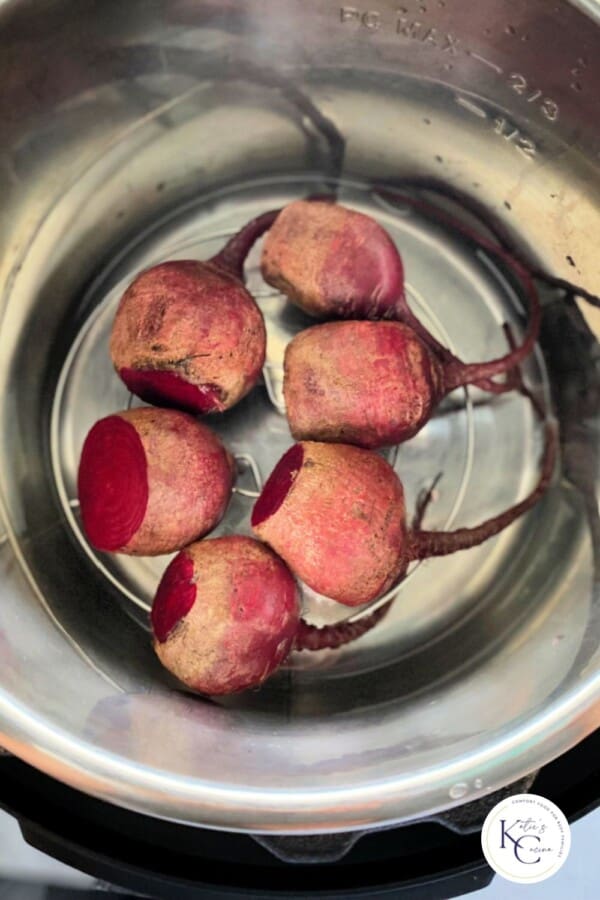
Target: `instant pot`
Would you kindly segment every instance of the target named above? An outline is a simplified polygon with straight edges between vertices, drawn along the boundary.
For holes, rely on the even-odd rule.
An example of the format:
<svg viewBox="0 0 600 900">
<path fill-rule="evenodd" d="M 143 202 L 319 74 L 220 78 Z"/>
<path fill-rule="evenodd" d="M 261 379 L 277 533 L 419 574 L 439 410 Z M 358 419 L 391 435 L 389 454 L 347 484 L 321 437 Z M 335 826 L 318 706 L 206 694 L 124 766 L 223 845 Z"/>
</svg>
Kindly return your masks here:
<svg viewBox="0 0 600 900">
<path fill-rule="evenodd" d="M 598 799 L 593 733 L 600 721 L 598 453 L 600 412 L 599 312 L 568 284 L 600 294 L 596 235 L 600 233 L 600 4 L 596 0 L 354 1 L 302 0 L 0 0 L 0 56 L 0 488 L 2 527 L 0 606 L 0 742 L 7 752 L 0 802 L 20 816 L 30 840 L 89 869 L 112 857 L 131 876 L 160 866 L 155 849 L 170 847 L 164 876 L 177 875 L 176 854 L 186 853 L 192 884 L 202 882 L 193 854 L 267 867 L 280 889 L 302 888 L 302 863 L 325 874 L 321 893 L 350 886 L 348 871 L 362 872 L 355 889 L 385 889 L 372 860 L 406 858 L 407 879 L 436 878 L 435 859 L 458 860 L 454 872 L 480 867 L 477 828 L 497 793 L 535 787 L 576 815 Z M 480 548 L 412 567 L 383 623 L 343 650 L 295 655 L 263 688 L 215 702 L 186 694 L 160 669 L 149 640 L 148 609 L 166 560 L 113 556 L 92 550 L 81 529 L 75 485 L 83 437 L 97 418 L 136 403 L 113 372 L 107 348 L 119 295 L 140 269 L 165 259 L 208 258 L 249 218 L 300 197 L 326 193 L 376 218 L 396 240 L 405 264 L 409 303 L 434 334 L 463 359 L 475 361 L 505 353 L 504 322 L 522 334 L 527 306 L 518 286 L 496 259 L 453 231 L 376 189 L 400 185 L 481 229 L 481 209 L 535 270 L 556 276 L 539 282 L 543 308 L 542 336 L 522 375 L 559 421 L 561 458 L 551 489 L 529 516 Z M 492 397 L 472 388 L 452 394 L 421 433 L 387 455 L 405 484 L 408 506 L 442 472 L 427 528 L 472 525 L 521 498 L 535 483 L 541 435 L 534 408 L 520 393 Z M 247 282 L 268 323 L 268 354 L 261 385 L 213 424 L 236 457 L 239 483 L 219 533 L 248 533 L 253 498 L 291 440 L 281 405 L 282 356 L 286 342 L 309 321 L 260 279 L 258 246 L 247 261 Z M 305 590 L 305 615 L 318 624 L 341 618 L 331 601 Z M 70 825 L 60 827 L 50 810 L 64 810 Z M 45 796 L 43 816 L 27 804 Z"/>
</svg>

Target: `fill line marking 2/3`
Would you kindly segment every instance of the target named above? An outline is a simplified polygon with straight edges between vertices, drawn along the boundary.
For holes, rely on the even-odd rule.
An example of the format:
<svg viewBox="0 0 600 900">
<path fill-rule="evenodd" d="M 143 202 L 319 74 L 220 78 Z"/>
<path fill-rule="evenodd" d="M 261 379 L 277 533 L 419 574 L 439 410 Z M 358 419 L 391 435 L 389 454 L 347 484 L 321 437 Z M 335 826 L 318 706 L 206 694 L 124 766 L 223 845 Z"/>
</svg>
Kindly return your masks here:
<svg viewBox="0 0 600 900">
<path fill-rule="evenodd" d="M 468 54 L 474 59 L 485 65 L 495 71 L 496 73 L 500 74 L 504 73 L 501 67 L 491 61 L 472 51 L 467 51 Z"/>
</svg>

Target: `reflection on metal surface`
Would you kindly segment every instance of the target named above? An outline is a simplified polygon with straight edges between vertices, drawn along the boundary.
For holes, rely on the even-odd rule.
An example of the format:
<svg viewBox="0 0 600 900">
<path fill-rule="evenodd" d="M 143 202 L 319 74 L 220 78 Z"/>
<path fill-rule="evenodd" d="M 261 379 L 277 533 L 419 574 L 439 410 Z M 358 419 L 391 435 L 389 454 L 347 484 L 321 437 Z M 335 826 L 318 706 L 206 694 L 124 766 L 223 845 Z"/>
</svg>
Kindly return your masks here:
<svg viewBox="0 0 600 900">
<path fill-rule="evenodd" d="M 375 15 L 347 17 L 318 0 L 302 3 L 249 0 L 163 3 L 95 4 L 84 23 L 65 0 L 41 5 L 25 30 L 17 24 L 18 0 L 3 8 L 0 39 L 18 43 L 18 56 L 0 56 L 1 190 L 9 228 L 0 266 L 0 492 L 11 543 L 3 545 L 0 617 L 0 728 L 10 749 L 74 786 L 156 815 L 248 831 L 356 830 L 461 803 L 456 786 L 473 798 L 533 770 L 599 724 L 600 626 L 592 544 L 598 521 L 591 513 L 597 486 L 598 407 L 581 399 L 595 383 L 595 344 L 567 342 L 562 293 L 546 297 L 544 352 L 527 365 L 528 380 L 553 392 L 562 426 L 565 479 L 524 522 L 485 547 L 414 568 L 383 626 L 339 653 L 297 654 L 265 688 L 215 704 L 180 695 L 155 662 L 147 631 L 147 605 L 166 562 L 99 556 L 88 549 L 79 528 L 74 479 L 83 436 L 95 418 L 130 402 L 108 361 L 107 344 L 113 306 L 133 273 L 166 255 L 207 256 L 247 217 L 307 192 L 340 189 L 342 200 L 377 216 L 399 243 L 415 310 L 459 355 L 473 360 L 505 349 L 498 324 L 507 318 L 518 327 L 521 306 L 499 274 L 444 233 L 410 215 L 375 204 L 365 186 L 413 173 L 462 189 L 504 217 L 503 224 L 548 269 L 600 290 L 595 240 L 600 228 L 600 130 L 595 106 L 600 80 L 600 32 L 566 3 L 481 1 L 466 14 L 459 3 L 429 6 L 419 19 L 382 0 Z M 449 398 L 423 432 L 390 457 L 407 488 L 408 508 L 437 471 L 445 472 L 427 526 L 472 524 L 525 492 L 535 476 L 537 428 L 521 397 L 489 398 L 472 391 Z M 291 440 L 281 408 L 280 384 L 267 383 L 215 423 L 242 469 L 223 529 L 248 532 L 248 513 L 260 484 Z M 308 321 L 261 283 L 254 254 L 247 277 L 269 324 L 269 372 L 279 372 L 285 342 Z M 331 602 L 306 592 L 306 611 L 316 623 L 340 617 Z"/>
</svg>

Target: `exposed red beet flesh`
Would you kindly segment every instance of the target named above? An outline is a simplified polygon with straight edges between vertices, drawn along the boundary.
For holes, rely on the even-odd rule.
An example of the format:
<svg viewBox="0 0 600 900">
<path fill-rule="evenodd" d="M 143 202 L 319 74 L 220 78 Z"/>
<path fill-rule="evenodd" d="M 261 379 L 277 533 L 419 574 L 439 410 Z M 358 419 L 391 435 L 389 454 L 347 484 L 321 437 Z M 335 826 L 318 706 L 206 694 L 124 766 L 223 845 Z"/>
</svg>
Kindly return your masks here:
<svg viewBox="0 0 600 900">
<path fill-rule="evenodd" d="M 142 408 L 125 411 L 108 417 L 95 424 L 84 441 L 78 476 L 78 490 L 83 528 L 89 540 L 97 549 L 139 555 L 156 555 L 175 551 L 213 529 L 223 516 L 231 495 L 234 473 L 234 462 L 218 437 L 206 427 L 185 413 L 163 409 Z"/>
<path fill-rule="evenodd" d="M 163 665 L 191 690 L 210 695 L 227 694 L 258 686 L 282 664 L 292 649 L 301 650 L 334 649 L 359 638 L 381 621 L 390 604 L 355 622 L 317 627 L 300 620 L 300 597 L 294 578 L 285 563 L 262 543 L 243 536 L 230 536 L 193 543 L 172 559 L 161 580 L 152 606 L 151 619 L 155 650 Z"/>
<path fill-rule="evenodd" d="M 118 372 L 121 378 L 130 391 L 148 403 L 178 408 L 197 413 L 206 413 L 223 410 L 223 406 L 220 396 L 220 390 L 216 385 L 192 384 L 173 372 L 157 370 L 142 370 L 130 368 L 123 368 Z"/>
<path fill-rule="evenodd" d="M 290 300 L 310 314 L 320 318 L 335 316 L 352 317 L 380 317 L 387 313 L 403 290 L 404 280 L 402 262 L 393 242 L 382 227 L 370 217 L 333 203 L 316 200 L 297 200 L 285 207 L 279 214 L 267 235 L 263 249 L 261 267 L 265 280 L 285 293 Z"/>
<path fill-rule="evenodd" d="M 448 390 L 466 384 L 473 384 L 496 393 L 512 388 L 512 384 L 494 383 L 493 378 L 510 372 L 532 352 L 539 330 L 541 313 L 537 291 L 530 273 L 510 255 L 490 241 L 475 236 L 459 222 L 452 221 L 452 227 L 501 260 L 512 270 L 527 293 L 530 303 L 530 315 L 527 332 L 522 345 L 499 358 L 481 363 L 464 363 L 438 342 L 411 311 L 405 294 L 402 262 L 393 241 L 381 226 L 370 217 L 331 202 L 319 201 L 296 201 L 284 208 L 271 227 L 264 244 L 261 267 L 265 280 L 285 293 L 289 299 L 313 315 L 323 318 L 393 318 L 410 326 L 444 366 Z M 377 192 L 386 196 L 385 189 Z"/>
<path fill-rule="evenodd" d="M 354 606 L 369 602 L 382 594 L 404 575 L 410 561 L 448 554 L 473 547 L 497 534 L 534 506 L 550 484 L 556 457 L 556 431 L 550 424 L 545 429 L 545 446 L 539 481 L 534 489 L 524 500 L 475 527 L 448 532 L 409 531 L 407 527 L 402 486 L 392 467 L 378 455 L 370 451 L 347 445 L 303 442 L 303 464 L 295 476 L 288 492 L 271 516 L 253 525 L 254 532 L 282 557 L 294 573 L 313 589 L 345 605 Z M 271 489 L 270 478 L 262 491 L 268 494 Z"/>
<path fill-rule="evenodd" d="M 180 621 L 186 616 L 193 606 L 196 599 L 197 588 L 194 579 L 194 564 L 189 555 L 180 552 L 177 557 L 170 563 L 162 578 L 153 602 L 151 613 L 151 623 L 154 635 L 159 642 L 164 643 Z"/>
<path fill-rule="evenodd" d="M 147 459 L 142 441 L 134 425 L 120 415 L 112 415 L 97 422 L 88 434 L 83 447 L 79 469 L 78 490 L 83 527 L 91 543 L 97 548 L 104 551 L 116 551 L 128 545 L 139 529 L 146 514 L 149 492 Z"/>
<path fill-rule="evenodd" d="M 398 322 L 339 321 L 315 326 L 301 332 L 287 345 L 284 362 L 284 393 L 287 417 L 295 439 L 350 443 L 369 448 L 397 444 L 410 438 L 424 426 L 445 393 L 443 365 L 410 327 Z"/>
<path fill-rule="evenodd" d="M 304 453 L 302 445 L 296 443 L 282 457 L 270 475 L 268 481 L 269 489 L 262 492 L 253 508 L 251 519 L 252 526 L 258 525 L 275 513 L 287 495 L 302 465 Z"/>
<path fill-rule="evenodd" d="M 230 408 L 249 392 L 260 376 L 265 356 L 266 336 L 263 318 L 255 302 L 240 280 L 218 265 L 186 260 L 163 263 L 141 273 L 131 284 L 121 299 L 113 325 L 110 346 L 113 364 L 130 388 L 144 399 L 165 406 L 179 407 L 193 412 L 220 411 Z"/>
</svg>

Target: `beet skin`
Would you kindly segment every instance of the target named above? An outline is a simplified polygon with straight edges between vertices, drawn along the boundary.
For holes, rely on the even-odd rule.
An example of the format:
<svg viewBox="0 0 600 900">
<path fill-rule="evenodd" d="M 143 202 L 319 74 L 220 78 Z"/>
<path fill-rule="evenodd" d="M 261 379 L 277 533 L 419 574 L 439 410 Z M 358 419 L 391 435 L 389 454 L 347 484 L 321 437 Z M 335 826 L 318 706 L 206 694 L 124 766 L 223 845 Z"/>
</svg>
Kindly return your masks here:
<svg viewBox="0 0 600 900">
<path fill-rule="evenodd" d="M 299 333 L 287 346 L 284 363 L 284 392 L 287 416 L 293 436 L 298 440 L 333 441 L 373 448 L 399 443 L 413 436 L 430 418 L 434 408 L 444 394 L 443 368 L 435 356 L 408 326 L 394 322 L 343 321 L 314 326 Z"/>
<path fill-rule="evenodd" d="M 295 581 L 285 564 L 264 545 L 250 538 L 239 536 L 229 536 L 194 543 L 178 554 L 168 567 L 157 592 L 151 614 L 155 650 L 162 664 L 175 676 L 192 690 L 211 695 L 228 694 L 261 684 L 284 660 L 292 648 L 300 617 L 300 599 Z"/>
<path fill-rule="evenodd" d="M 275 467 L 252 511 L 252 525 L 256 535 L 270 545 L 302 580 L 316 591 L 349 606 L 360 605 L 383 594 L 403 572 L 408 564 L 403 486 L 387 462 L 378 455 L 346 445 L 305 442 L 293 446 Z"/>
<path fill-rule="evenodd" d="M 422 531 L 419 525 L 408 531 L 402 485 L 392 467 L 376 453 L 349 445 L 305 442 L 291 447 L 275 467 L 253 509 L 252 524 L 255 533 L 276 551 L 309 587 L 345 605 L 354 606 L 369 602 L 381 595 L 405 574 L 410 561 L 445 555 L 478 545 L 507 527 L 536 503 L 549 486 L 556 458 L 556 431 L 551 425 L 546 425 L 545 448 L 540 477 L 536 486 L 528 496 L 514 506 L 474 527 L 448 532 Z"/>
<path fill-rule="evenodd" d="M 90 543 L 99 550 L 139 555 L 157 555 L 177 550 L 213 529 L 222 517 L 230 499 L 234 475 L 234 462 L 218 437 L 209 429 L 185 413 L 161 409 L 142 408 L 122 412 L 103 418 L 92 427 L 84 443 L 78 472 L 78 493 L 83 526 Z"/>
<path fill-rule="evenodd" d="M 465 364 L 458 360 L 444 360 L 416 334 L 413 328 L 400 322 L 386 321 L 375 322 L 349 320 L 316 325 L 301 332 L 287 345 L 284 362 L 284 392 L 287 416 L 293 436 L 301 440 L 338 441 L 373 449 L 402 442 L 412 437 L 427 423 L 441 399 L 456 387 L 477 382 L 476 374 L 486 369 L 488 364 Z M 511 371 L 507 385 L 514 388 L 523 383 Z"/>
<path fill-rule="evenodd" d="M 404 277 L 401 259 L 392 240 L 382 227 L 370 217 L 333 203 L 314 200 L 298 200 L 289 204 L 280 212 L 265 239 L 261 264 L 263 279 L 287 295 L 291 301 L 315 317 L 324 318 L 334 315 L 348 317 L 378 317 L 387 312 L 403 289 Z"/>
</svg>

